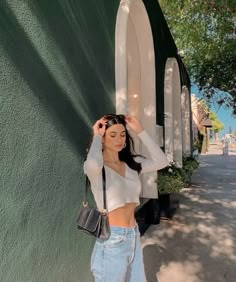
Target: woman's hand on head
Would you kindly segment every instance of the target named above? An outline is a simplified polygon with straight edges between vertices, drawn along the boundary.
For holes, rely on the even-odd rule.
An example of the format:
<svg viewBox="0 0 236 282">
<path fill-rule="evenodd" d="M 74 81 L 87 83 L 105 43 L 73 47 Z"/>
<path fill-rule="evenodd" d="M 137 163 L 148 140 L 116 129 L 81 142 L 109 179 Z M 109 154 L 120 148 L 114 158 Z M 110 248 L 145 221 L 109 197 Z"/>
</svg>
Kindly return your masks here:
<svg viewBox="0 0 236 282">
<path fill-rule="evenodd" d="M 100 118 L 102 119 L 97 120 L 95 124 L 93 126 L 93 132 L 94 136 L 96 135 L 100 135 L 102 137 L 104 136 L 106 128 L 106 122 L 107 122 L 105 118 Z"/>
<path fill-rule="evenodd" d="M 131 129 L 137 134 L 141 133 L 144 130 L 142 126 L 139 121 L 135 118 L 131 116 L 127 115 L 126 114 L 125 120 L 130 129 Z"/>
</svg>

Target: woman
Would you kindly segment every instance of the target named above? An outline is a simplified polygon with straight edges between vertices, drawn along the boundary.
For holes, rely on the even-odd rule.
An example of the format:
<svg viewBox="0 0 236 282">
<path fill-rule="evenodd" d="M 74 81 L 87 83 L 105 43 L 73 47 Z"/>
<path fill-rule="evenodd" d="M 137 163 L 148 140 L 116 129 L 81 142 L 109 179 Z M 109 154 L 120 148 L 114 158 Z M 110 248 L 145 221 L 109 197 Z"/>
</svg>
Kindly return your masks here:
<svg viewBox="0 0 236 282">
<path fill-rule="evenodd" d="M 106 174 L 106 185 L 107 205 L 111 234 L 109 239 L 105 241 L 100 239 L 96 240 L 91 260 L 91 268 L 96 282 L 142 282 L 146 281 L 140 240 L 140 236 L 134 215 L 135 209 L 139 204 L 139 197 L 141 190 L 141 182 L 139 176 L 140 173 L 155 171 L 169 165 L 165 155 L 160 148 L 149 136 L 135 117 L 120 115 L 108 114 L 96 122 L 93 127 L 93 140 L 86 160 L 84 164 L 84 171 L 91 183 L 91 186 L 98 209 L 103 210 L 102 177 L 102 167 L 104 166 Z M 150 154 L 150 158 L 145 158 L 134 154 L 133 145 L 133 141 L 127 130 L 127 126 L 136 133 L 147 148 Z"/>
</svg>

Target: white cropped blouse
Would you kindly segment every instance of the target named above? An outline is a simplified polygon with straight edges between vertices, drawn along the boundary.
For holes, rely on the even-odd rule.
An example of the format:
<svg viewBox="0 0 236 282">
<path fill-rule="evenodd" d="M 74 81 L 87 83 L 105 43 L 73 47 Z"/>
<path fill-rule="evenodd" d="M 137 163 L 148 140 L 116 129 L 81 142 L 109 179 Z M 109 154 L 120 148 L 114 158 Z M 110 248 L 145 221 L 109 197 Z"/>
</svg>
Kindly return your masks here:
<svg viewBox="0 0 236 282">
<path fill-rule="evenodd" d="M 111 168 L 103 164 L 102 145 L 102 137 L 96 134 L 93 139 L 87 158 L 84 164 L 84 172 L 88 177 L 91 183 L 91 187 L 98 209 L 103 211 L 103 199 L 102 176 L 102 167 L 105 166 L 106 180 L 106 189 L 107 205 L 108 213 L 128 203 L 135 203 L 139 205 L 139 198 L 141 190 L 141 182 L 137 171 L 130 168 L 125 163 L 125 176 L 123 177 Z M 141 163 L 141 173 L 156 171 L 168 165 L 168 161 L 164 153 L 156 143 L 150 137 L 145 130 L 138 135 L 139 137 L 147 148 L 151 157 L 148 158 L 136 157 L 135 160 Z"/>
</svg>

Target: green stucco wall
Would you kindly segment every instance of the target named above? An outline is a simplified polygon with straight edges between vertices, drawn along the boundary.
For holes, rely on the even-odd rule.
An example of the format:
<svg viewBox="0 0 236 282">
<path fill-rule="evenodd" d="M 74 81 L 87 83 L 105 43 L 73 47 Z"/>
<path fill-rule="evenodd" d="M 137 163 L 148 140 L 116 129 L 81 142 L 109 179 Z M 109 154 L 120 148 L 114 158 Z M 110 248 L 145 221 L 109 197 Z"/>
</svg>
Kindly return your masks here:
<svg viewBox="0 0 236 282">
<path fill-rule="evenodd" d="M 91 131 L 91 124 L 104 113 L 115 111 L 114 52 L 114 42 L 115 22 L 119 1 L 95 0 L 79 0 L 75 1 L 61 0 L 0 0 L 0 227 L 0 281 L 7 282 L 57 282 L 92 281 L 89 264 L 93 240 L 83 235 L 76 229 L 75 221 L 82 198 L 84 183 L 82 168 L 86 147 Z"/>
</svg>

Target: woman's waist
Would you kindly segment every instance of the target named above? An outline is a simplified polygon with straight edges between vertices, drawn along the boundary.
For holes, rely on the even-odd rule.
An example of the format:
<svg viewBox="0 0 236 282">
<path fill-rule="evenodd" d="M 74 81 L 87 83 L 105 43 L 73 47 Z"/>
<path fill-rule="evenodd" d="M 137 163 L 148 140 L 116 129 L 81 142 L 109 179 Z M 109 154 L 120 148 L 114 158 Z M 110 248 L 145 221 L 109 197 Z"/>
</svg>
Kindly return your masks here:
<svg viewBox="0 0 236 282">
<path fill-rule="evenodd" d="M 111 233 L 110 238 L 113 238 L 117 236 L 124 236 L 133 238 L 139 234 L 139 228 L 136 222 L 135 225 L 131 227 L 117 226 L 110 226 L 110 231 Z"/>
<path fill-rule="evenodd" d="M 112 211 L 108 213 L 110 227 L 111 226 L 122 227 L 133 227 L 137 224 L 136 223 L 134 215 L 135 209 L 137 205 L 136 203 L 127 203 L 127 204 Z"/>
</svg>

